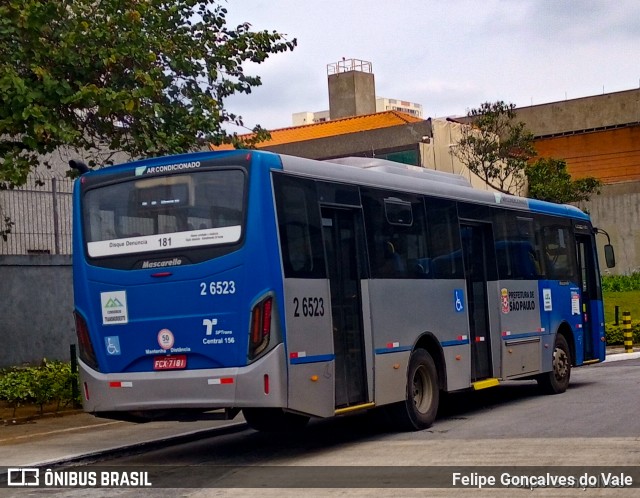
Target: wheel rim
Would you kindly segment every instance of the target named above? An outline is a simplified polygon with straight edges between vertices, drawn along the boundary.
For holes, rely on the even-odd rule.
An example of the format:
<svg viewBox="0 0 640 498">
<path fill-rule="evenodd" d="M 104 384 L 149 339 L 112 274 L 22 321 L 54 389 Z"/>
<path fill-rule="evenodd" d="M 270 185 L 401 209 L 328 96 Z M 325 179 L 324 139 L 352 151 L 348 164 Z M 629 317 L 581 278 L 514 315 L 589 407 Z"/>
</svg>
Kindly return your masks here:
<svg viewBox="0 0 640 498">
<path fill-rule="evenodd" d="M 421 365 L 417 369 L 414 375 L 413 382 L 413 399 L 416 409 L 421 413 L 426 413 L 429 409 L 432 402 L 432 398 L 431 379 L 425 366 Z"/>
<path fill-rule="evenodd" d="M 557 380 L 561 380 L 565 379 L 568 374 L 569 368 L 568 354 L 561 348 L 556 347 L 554 353 L 553 363 L 554 373 Z"/>
</svg>

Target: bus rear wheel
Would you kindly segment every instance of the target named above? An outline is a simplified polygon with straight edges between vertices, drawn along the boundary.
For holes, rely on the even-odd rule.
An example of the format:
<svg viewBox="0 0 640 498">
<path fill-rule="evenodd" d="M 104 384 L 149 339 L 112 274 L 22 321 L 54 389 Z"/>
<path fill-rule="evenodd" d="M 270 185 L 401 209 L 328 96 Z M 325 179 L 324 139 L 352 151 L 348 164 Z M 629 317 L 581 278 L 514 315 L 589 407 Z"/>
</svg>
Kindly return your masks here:
<svg viewBox="0 0 640 498">
<path fill-rule="evenodd" d="M 565 392 L 569 386 L 572 360 L 569 346 L 564 336 L 558 333 L 555 342 L 553 356 L 553 367 L 552 371 L 541 375 L 537 378 L 538 383 L 543 392 L 550 394 L 559 394 Z"/>
<path fill-rule="evenodd" d="M 245 408 L 243 411 L 244 418 L 248 425 L 255 430 L 265 432 L 283 432 L 291 430 L 298 430 L 304 428 L 309 421 L 309 417 L 288 412 L 286 412 L 279 408 Z"/>
<path fill-rule="evenodd" d="M 437 371 L 431 355 L 425 349 L 416 349 L 411 355 L 408 369 L 406 399 L 402 402 L 390 406 L 388 410 L 394 424 L 402 430 L 421 430 L 430 427 L 435 420 L 439 402 L 439 391 Z"/>
</svg>

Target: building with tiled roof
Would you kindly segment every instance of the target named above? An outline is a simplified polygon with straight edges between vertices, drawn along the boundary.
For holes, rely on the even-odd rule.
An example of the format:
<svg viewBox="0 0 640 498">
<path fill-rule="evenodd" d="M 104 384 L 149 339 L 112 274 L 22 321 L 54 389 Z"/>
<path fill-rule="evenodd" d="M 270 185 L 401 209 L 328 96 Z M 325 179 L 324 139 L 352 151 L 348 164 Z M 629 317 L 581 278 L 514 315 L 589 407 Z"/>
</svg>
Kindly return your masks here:
<svg viewBox="0 0 640 498">
<path fill-rule="evenodd" d="M 257 144 L 256 149 L 268 149 L 280 145 L 319 139 L 323 138 L 341 136 L 396 126 L 401 126 L 411 123 L 418 123 L 424 120 L 398 111 L 386 111 L 377 113 L 350 117 L 329 121 L 278 129 L 270 131 L 271 139 Z M 211 147 L 215 150 L 224 150 L 233 146 L 228 145 L 220 147 Z M 250 138 L 249 134 L 244 138 Z"/>
<path fill-rule="evenodd" d="M 423 137 L 431 137 L 431 122 L 395 110 L 378 113 L 350 117 L 306 125 L 273 130 L 270 131 L 271 139 L 259 143 L 254 147 L 258 149 L 315 159 L 328 159 L 347 156 L 357 156 L 376 157 L 416 165 L 420 164 L 419 155 L 419 143 Z M 230 144 L 221 146 L 211 146 L 212 150 L 227 150 L 233 148 Z M 251 134 L 239 137 L 249 139 Z"/>
</svg>

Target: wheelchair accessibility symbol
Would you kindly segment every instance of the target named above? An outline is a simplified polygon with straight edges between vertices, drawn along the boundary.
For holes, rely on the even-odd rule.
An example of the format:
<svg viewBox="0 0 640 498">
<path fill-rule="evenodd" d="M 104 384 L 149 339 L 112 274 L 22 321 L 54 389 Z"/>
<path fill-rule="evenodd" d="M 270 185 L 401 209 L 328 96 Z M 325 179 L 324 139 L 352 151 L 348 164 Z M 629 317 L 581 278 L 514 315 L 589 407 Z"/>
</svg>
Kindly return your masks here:
<svg viewBox="0 0 640 498">
<path fill-rule="evenodd" d="M 119 336 L 109 336 L 105 338 L 105 344 L 106 350 L 108 355 L 120 355 L 121 351 L 119 341 Z"/>
<path fill-rule="evenodd" d="M 454 307 L 456 312 L 459 313 L 464 311 L 464 293 L 462 289 L 455 289 L 454 292 Z"/>
</svg>

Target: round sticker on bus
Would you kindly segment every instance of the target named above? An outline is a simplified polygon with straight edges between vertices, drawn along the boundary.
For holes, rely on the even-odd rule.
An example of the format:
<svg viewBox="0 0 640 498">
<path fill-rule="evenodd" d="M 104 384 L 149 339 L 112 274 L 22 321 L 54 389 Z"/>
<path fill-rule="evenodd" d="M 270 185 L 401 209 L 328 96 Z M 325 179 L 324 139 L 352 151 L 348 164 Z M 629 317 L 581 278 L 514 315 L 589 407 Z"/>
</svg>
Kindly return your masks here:
<svg viewBox="0 0 640 498">
<path fill-rule="evenodd" d="M 174 336 L 172 332 L 168 329 L 163 329 L 158 332 L 157 338 L 159 346 L 164 349 L 167 350 L 173 347 L 174 343 Z"/>
</svg>

